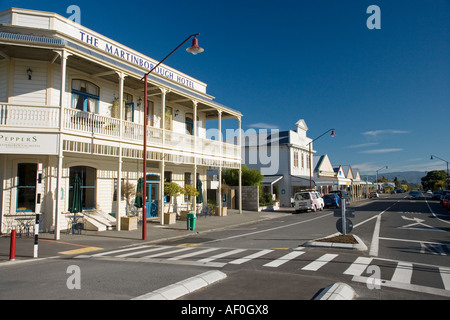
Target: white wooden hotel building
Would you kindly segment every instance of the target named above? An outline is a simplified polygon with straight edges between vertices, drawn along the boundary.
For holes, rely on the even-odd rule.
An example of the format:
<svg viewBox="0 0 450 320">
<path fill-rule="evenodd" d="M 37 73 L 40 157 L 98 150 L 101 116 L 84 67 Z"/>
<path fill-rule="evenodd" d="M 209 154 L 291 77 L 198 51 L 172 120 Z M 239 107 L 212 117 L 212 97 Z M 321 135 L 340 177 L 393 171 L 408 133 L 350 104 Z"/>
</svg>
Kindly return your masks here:
<svg viewBox="0 0 450 320">
<path fill-rule="evenodd" d="M 153 59 L 55 13 L 13 8 L 0 12 L 0 181 L 1 232 L 8 232 L 17 215 L 33 214 L 39 208 L 43 218 L 42 230 L 58 232 L 68 226 L 64 213 L 68 211 L 71 180 L 76 175 L 82 178 L 83 208 L 115 214 L 119 230 L 121 217 L 125 214 L 125 200 L 119 197 L 121 186 L 118 180 L 136 184 L 139 177 L 143 177 L 143 162 L 144 85 L 142 76 L 158 63 Z M 206 93 L 206 84 L 163 64 L 149 75 L 148 86 L 147 152 L 147 168 L 148 200 L 158 204 L 152 215 L 163 217 L 164 205 L 163 180 L 195 185 L 199 178 L 203 183 L 202 193 L 206 202 L 206 176 L 208 167 L 241 169 L 240 138 L 237 145 L 223 142 L 221 135 L 215 140 L 207 138 L 206 121 L 213 120 L 218 123 L 217 132 L 221 132 L 222 119 L 231 118 L 236 119 L 236 129 L 241 129 L 241 113 L 214 101 L 214 97 Z M 36 178 L 42 166 L 42 178 L 40 186 L 36 185 Z"/>
</svg>

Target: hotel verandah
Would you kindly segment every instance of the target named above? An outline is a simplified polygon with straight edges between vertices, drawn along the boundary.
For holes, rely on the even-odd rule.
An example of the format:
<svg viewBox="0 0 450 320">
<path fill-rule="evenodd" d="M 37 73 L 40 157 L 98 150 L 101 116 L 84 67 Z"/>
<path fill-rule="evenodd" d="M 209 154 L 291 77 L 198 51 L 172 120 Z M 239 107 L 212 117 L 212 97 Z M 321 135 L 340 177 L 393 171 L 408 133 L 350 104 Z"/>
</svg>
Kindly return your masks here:
<svg viewBox="0 0 450 320">
<path fill-rule="evenodd" d="M 120 229 L 120 216 L 126 215 L 125 200 L 117 199 L 121 186 L 117 179 L 136 185 L 138 178 L 142 176 L 144 104 L 144 83 L 141 77 L 158 62 L 55 13 L 13 8 L 0 12 L 0 177 L 2 181 L 0 188 L 1 232 L 8 232 L 14 223 L 14 217 L 36 212 L 36 173 L 38 164 L 42 164 L 42 199 L 40 212 L 43 216 L 42 230 L 58 232 L 68 226 L 64 213 L 69 210 L 69 196 L 73 177 L 77 175 L 82 178 L 83 208 L 115 214 L 118 229 Z M 215 140 L 207 138 L 206 121 L 215 120 L 218 124 L 217 132 L 221 132 L 222 119 L 236 119 L 237 129 L 241 129 L 241 113 L 218 103 L 207 93 L 205 84 L 165 65 L 149 75 L 148 89 L 147 158 L 148 201 L 157 205 L 148 214 L 163 220 L 164 202 L 163 181 L 174 181 L 181 185 L 188 184 L 197 185 L 197 179 L 203 182 L 202 194 L 206 203 L 207 169 L 211 167 L 219 169 L 219 181 L 222 167 L 240 169 L 241 161 L 240 146 L 223 142 L 220 133 Z M 186 199 L 181 195 L 176 201 L 183 204 Z"/>
</svg>

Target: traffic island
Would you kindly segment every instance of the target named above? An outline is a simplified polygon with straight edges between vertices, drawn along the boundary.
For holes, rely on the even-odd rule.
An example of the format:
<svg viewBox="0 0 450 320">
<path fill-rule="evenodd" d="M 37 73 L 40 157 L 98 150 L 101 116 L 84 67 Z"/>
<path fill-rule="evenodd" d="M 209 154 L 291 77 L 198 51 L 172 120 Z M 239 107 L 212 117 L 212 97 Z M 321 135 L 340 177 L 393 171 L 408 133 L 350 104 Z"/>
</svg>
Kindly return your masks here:
<svg viewBox="0 0 450 320">
<path fill-rule="evenodd" d="M 359 237 L 355 235 L 350 234 L 344 235 L 335 235 L 325 238 L 317 239 L 306 242 L 303 246 L 317 247 L 340 248 L 351 249 L 355 249 L 363 251 L 368 249 L 367 247 Z"/>
</svg>

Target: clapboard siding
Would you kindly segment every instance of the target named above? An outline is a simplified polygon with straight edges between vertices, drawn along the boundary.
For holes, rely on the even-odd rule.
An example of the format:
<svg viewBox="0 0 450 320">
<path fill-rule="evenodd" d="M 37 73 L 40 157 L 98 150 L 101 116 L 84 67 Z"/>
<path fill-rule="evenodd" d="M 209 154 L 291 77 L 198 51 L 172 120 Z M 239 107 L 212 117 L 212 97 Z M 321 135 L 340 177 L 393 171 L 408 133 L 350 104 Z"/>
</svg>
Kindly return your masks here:
<svg viewBox="0 0 450 320">
<path fill-rule="evenodd" d="M 0 102 L 7 102 L 7 96 L 6 92 L 7 88 L 7 60 L 3 59 L 5 60 L 0 60 Z"/>
<path fill-rule="evenodd" d="M 46 105 L 47 83 L 47 62 L 42 62 L 40 61 L 16 59 L 15 63 L 14 86 L 14 93 L 12 99 L 12 103 L 33 105 L 37 106 Z M 27 71 L 30 67 L 32 71 L 32 80 L 28 79 Z"/>
</svg>

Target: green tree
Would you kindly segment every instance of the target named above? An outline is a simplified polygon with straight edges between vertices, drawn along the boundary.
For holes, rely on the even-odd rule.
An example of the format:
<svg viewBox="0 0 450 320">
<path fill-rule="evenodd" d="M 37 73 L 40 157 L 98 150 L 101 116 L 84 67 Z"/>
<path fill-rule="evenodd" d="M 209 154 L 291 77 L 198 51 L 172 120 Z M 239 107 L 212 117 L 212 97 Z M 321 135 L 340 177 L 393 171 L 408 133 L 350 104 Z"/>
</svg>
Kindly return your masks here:
<svg viewBox="0 0 450 320">
<path fill-rule="evenodd" d="M 426 176 L 421 178 L 421 183 L 425 191 L 426 190 L 438 190 L 440 186 L 445 186 L 445 182 L 448 177 L 446 171 L 442 170 L 436 170 L 432 171 L 429 171 Z"/>
<path fill-rule="evenodd" d="M 243 164 L 241 168 L 242 172 L 242 186 L 260 186 L 261 182 L 264 177 L 260 172 L 260 170 L 256 169 L 249 169 Z M 228 185 L 233 186 L 237 186 L 239 182 L 239 169 L 226 169 L 222 171 L 222 178 Z"/>
</svg>

